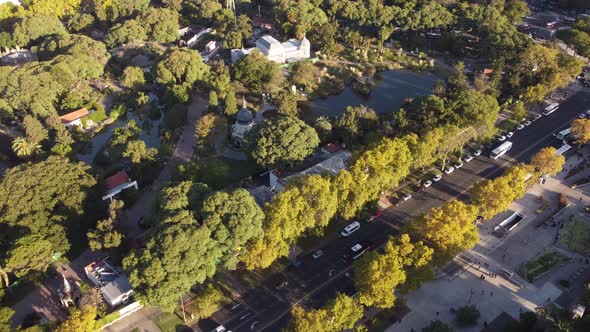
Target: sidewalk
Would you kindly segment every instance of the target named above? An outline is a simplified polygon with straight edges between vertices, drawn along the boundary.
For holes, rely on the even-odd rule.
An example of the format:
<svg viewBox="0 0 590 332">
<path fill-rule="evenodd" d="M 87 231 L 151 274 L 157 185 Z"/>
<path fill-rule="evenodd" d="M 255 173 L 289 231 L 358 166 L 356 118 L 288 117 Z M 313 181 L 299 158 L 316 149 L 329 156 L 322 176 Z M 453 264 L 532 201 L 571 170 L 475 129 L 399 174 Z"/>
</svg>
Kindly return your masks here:
<svg viewBox="0 0 590 332">
<path fill-rule="evenodd" d="M 564 292 L 554 284 L 556 278 L 563 278 L 580 267 L 576 260 L 566 264 L 530 283 L 514 273 L 515 284 L 503 276 L 502 269 L 515 272 L 521 264 L 548 250 L 555 250 L 577 258 L 579 255 L 572 255 L 554 246 L 554 242 L 560 227 L 537 227 L 540 221 L 556 212 L 537 215 L 535 210 L 541 205 L 536 196 L 541 195 L 548 198 L 550 206 L 557 207 L 558 193 L 564 193 L 573 205 L 564 212 L 563 218 L 572 213 L 576 213 L 580 207 L 590 204 L 590 197 L 583 192 L 568 187 L 575 180 L 590 175 L 590 168 L 564 181 L 567 172 L 563 171 L 543 185 L 537 184 L 528 189 L 525 197 L 511 204 L 509 210 L 524 213 L 527 217 L 504 237 L 498 238 L 491 234 L 494 227 L 512 212 L 505 212 L 479 226 L 480 241 L 474 249 L 465 251 L 460 255 L 464 257 L 463 262 L 456 261 L 463 271 L 424 284 L 406 297 L 406 303 L 412 310 L 401 321 L 389 327 L 386 331 L 419 331 L 432 320 L 439 319 L 453 328 L 471 332 L 480 331 L 484 326 L 484 322 L 489 323 L 500 313 L 505 312 L 518 320 L 520 312 L 533 311 L 536 307 L 545 305 L 548 301 L 554 301 Z M 456 323 L 454 314 L 450 309 L 472 304 L 476 305 L 481 314 L 477 325 L 470 327 L 459 327 Z M 569 169 L 584 160 L 574 153 L 567 158 L 565 168 Z M 584 155 L 590 154 L 590 148 L 583 148 Z M 492 277 L 489 273 L 496 273 L 497 277 Z"/>
</svg>

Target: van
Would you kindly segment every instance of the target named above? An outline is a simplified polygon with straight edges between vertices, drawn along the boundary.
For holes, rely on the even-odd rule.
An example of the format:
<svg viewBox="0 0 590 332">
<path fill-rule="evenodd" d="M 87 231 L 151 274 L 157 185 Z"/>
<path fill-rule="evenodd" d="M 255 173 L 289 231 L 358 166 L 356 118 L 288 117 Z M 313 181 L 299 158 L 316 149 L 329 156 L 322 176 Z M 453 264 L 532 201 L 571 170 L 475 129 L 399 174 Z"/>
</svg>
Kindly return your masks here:
<svg viewBox="0 0 590 332">
<path fill-rule="evenodd" d="M 356 221 L 354 221 L 354 222 L 346 226 L 342 232 L 341 231 L 341 236 L 346 237 L 348 236 L 360 228 L 360 223 Z"/>
<path fill-rule="evenodd" d="M 556 111 L 559 107 L 559 104 L 557 103 L 553 103 L 546 107 L 542 113 L 543 115 L 547 116 L 552 113 Z"/>
<path fill-rule="evenodd" d="M 502 273 L 505 274 L 503 275 L 509 279 L 514 275 L 514 272 L 511 271 L 506 269 L 502 269 Z"/>
</svg>

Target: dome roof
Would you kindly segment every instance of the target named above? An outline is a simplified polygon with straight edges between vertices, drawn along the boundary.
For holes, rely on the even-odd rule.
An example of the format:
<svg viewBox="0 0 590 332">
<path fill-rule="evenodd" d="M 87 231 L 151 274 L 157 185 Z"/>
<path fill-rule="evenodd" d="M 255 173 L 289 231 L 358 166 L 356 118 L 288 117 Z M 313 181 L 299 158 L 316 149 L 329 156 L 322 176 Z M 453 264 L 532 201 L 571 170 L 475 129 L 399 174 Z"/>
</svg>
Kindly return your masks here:
<svg viewBox="0 0 590 332">
<path fill-rule="evenodd" d="M 245 98 L 243 100 L 243 106 L 241 110 L 236 114 L 236 120 L 238 124 L 244 125 L 248 125 L 253 122 L 254 117 L 251 111 L 247 108 Z"/>
</svg>

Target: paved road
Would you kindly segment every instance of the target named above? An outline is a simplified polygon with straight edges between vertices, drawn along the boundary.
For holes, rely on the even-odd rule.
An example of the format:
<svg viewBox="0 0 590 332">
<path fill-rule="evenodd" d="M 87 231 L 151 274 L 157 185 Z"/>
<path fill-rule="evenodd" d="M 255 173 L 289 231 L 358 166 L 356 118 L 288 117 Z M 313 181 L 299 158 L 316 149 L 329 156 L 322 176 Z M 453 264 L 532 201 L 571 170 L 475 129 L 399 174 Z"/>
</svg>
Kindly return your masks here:
<svg viewBox="0 0 590 332">
<path fill-rule="evenodd" d="M 510 139 L 513 143 L 513 148 L 504 156 L 495 161 L 483 155 L 475 159 L 450 175 L 444 175 L 442 180 L 421 192 L 413 194 L 413 198 L 396 207 L 391 207 L 384 212 L 383 216 L 373 223 L 363 223 L 360 229 L 347 238 L 338 238 L 335 234 L 329 235 L 323 250 L 323 256 L 316 260 L 308 257 L 300 267 L 291 266 L 280 273 L 271 277 L 260 286 L 251 290 L 228 306 L 232 307 L 238 304 L 241 311 L 229 312 L 219 311 L 211 319 L 200 322 L 192 327 L 208 332 L 220 322 L 233 331 L 278 331 L 288 322 L 290 308 L 296 304 L 318 307 L 333 297 L 336 292 L 355 294 L 352 272 L 350 262 L 342 259 L 344 253 L 359 240 L 368 239 L 376 246 L 399 232 L 399 228 L 416 216 L 442 204 L 452 198 L 467 199 L 466 191 L 475 183 L 484 178 L 494 178 L 502 174 L 504 169 L 515 162 L 528 162 L 531 156 L 541 148 L 547 146 L 558 146 L 562 143 L 551 135 L 567 126 L 579 114 L 590 108 L 590 92 L 578 92 L 563 102 L 557 112 L 536 121 L 531 125 L 518 132 Z"/>
</svg>

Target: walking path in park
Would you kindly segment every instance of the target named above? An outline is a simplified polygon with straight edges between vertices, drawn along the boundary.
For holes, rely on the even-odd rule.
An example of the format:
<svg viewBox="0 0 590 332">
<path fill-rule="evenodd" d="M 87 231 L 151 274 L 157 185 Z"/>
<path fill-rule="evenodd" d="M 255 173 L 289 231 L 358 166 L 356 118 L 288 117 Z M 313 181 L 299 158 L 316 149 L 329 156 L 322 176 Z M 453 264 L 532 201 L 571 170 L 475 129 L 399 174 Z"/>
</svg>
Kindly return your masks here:
<svg viewBox="0 0 590 332">
<path fill-rule="evenodd" d="M 194 151 L 195 141 L 194 131 L 195 123 L 199 120 L 207 106 L 207 102 L 195 93 L 192 103 L 188 106 L 187 121 L 184 130 L 177 143 L 175 151 L 162 170 L 150 189 L 142 191 L 139 198 L 127 211 L 126 224 L 117 226 L 126 234 L 127 239 L 135 239 L 143 234 L 144 230 L 140 228 L 138 223 L 139 219 L 145 215 L 154 200 L 159 189 L 166 181 L 170 180 L 171 176 L 179 162 L 186 162 L 190 160 Z M 57 291 L 63 283 L 63 276 L 59 275 L 39 283 L 35 289 L 11 308 L 15 311 L 11 321 L 16 325 L 21 324 L 26 315 L 35 311 L 40 313 L 50 320 L 66 319 L 66 312 L 59 304 L 59 298 Z M 84 266 L 97 259 L 105 256 L 105 253 L 98 251 L 93 252 L 88 249 L 68 264 L 62 264 L 57 271 L 72 280 L 85 280 Z M 142 309 L 135 313 L 135 317 L 143 317 L 147 314 Z"/>
</svg>

